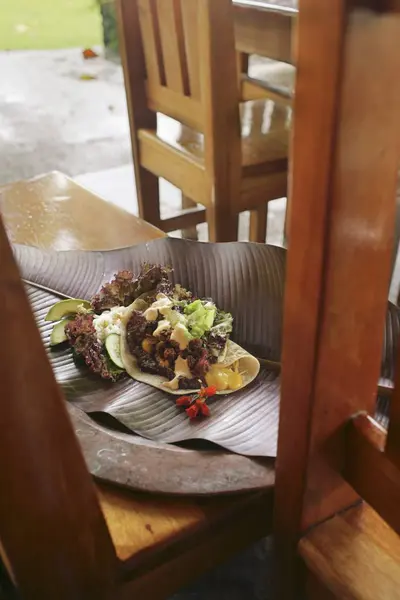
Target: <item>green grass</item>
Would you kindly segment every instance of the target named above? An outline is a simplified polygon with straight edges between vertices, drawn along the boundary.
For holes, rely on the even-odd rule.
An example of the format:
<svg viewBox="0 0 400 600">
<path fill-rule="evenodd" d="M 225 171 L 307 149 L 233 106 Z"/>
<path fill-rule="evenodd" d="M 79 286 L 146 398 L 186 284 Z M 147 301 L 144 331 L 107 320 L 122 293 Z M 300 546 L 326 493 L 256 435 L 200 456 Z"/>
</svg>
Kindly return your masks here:
<svg viewBox="0 0 400 600">
<path fill-rule="evenodd" d="M 0 0 L 0 50 L 29 49 L 49 49 L 73 47 L 88 47 L 102 43 L 102 36 L 100 10 L 95 0 Z"/>
</svg>

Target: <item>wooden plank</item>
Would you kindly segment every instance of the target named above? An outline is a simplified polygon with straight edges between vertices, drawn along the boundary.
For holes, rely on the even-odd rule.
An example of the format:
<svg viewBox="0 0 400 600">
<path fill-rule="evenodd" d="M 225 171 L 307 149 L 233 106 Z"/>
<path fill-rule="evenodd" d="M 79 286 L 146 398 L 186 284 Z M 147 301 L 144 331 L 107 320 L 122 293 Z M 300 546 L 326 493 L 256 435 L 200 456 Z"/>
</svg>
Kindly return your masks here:
<svg viewBox="0 0 400 600">
<path fill-rule="evenodd" d="M 139 215 L 147 221 L 153 224 L 158 223 L 160 219 L 159 194 L 159 181 L 157 177 L 142 167 L 140 163 L 139 148 L 137 133 L 141 128 L 155 129 L 157 125 L 157 117 L 155 112 L 148 106 L 148 102 L 145 84 L 146 78 L 146 67 L 143 46 L 141 40 L 141 33 L 138 0 L 116 0 L 116 10 L 119 33 L 119 45 L 124 75 L 130 126 L 130 132 L 139 210 Z M 155 71 L 156 75 L 151 80 L 157 87 L 161 82 L 159 74 Z M 158 58 L 154 54 L 154 47 L 152 47 L 149 60 L 158 63 Z M 148 19 L 148 13 L 145 11 L 143 18 Z M 148 5 L 144 4 L 144 9 Z"/>
<path fill-rule="evenodd" d="M 296 540 L 299 532 L 354 502 L 355 494 L 339 475 L 344 451 L 340 430 L 349 417 L 358 410 L 373 411 L 380 366 L 380 358 L 389 276 L 398 155 L 397 146 L 399 86 L 389 83 L 400 66 L 399 57 L 392 52 L 392 45 L 399 35 L 397 20 L 390 15 L 379 15 L 343 1 L 303 0 L 299 16 L 298 73 L 295 98 L 295 114 L 290 202 L 291 218 L 288 231 L 290 246 L 287 264 L 283 342 L 281 412 L 277 463 L 276 522 L 277 551 L 284 569 L 282 599 L 295 594 Z M 365 53 L 372 57 L 366 69 Z"/>
<path fill-rule="evenodd" d="M 334 597 L 349 600 L 377 600 L 377 598 L 399 600 L 400 596 L 400 540 L 396 533 L 366 504 L 361 504 L 340 514 L 312 529 L 299 543 L 299 551 L 309 570 L 316 575 L 323 585 L 329 589 Z"/>
<path fill-rule="evenodd" d="M 288 175 L 285 169 L 285 160 L 282 165 L 278 160 L 277 162 L 280 167 L 278 173 L 271 172 L 265 175 L 260 174 L 253 177 L 249 176 L 242 179 L 241 195 L 238 204 L 236 205 L 239 212 L 256 209 L 259 208 L 261 195 L 266 202 L 283 197 L 287 194 Z M 246 175 L 246 168 L 244 172 Z"/>
<path fill-rule="evenodd" d="M 0 364 L 2 386 L 0 420 L 1 431 L 0 476 L 0 520 L 1 542 L 18 584 L 19 591 L 23 597 L 66 600 L 75 597 L 107 598 L 113 587 L 116 557 L 98 502 L 59 389 L 56 383 L 35 322 L 1 220 L 0 222 L 0 254 L 2 267 L 0 285 L 0 323 L 3 341 Z"/>
<path fill-rule="evenodd" d="M 188 2 L 187 0 L 181 0 L 181 9 L 185 48 L 188 68 L 190 96 L 197 99 L 201 98 L 200 77 L 199 71 L 200 67 L 198 24 L 198 2 L 193 0 Z"/>
<path fill-rule="evenodd" d="M 0 208 L 9 238 L 14 243 L 36 246 L 53 250 L 98 250 L 128 246 L 164 236 L 163 232 L 150 224 L 99 197 L 59 172 L 54 172 L 30 180 L 22 181 L 0 187 Z M 62 197 L 62 202 L 57 202 L 57 210 L 54 210 L 55 198 Z M 96 213 L 96 219 L 92 218 Z"/>
<path fill-rule="evenodd" d="M 157 15 L 165 73 L 166 85 L 173 90 L 181 94 L 189 94 L 189 82 L 183 35 L 182 18 L 180 7 L 180 0 L 156 0 Z"/>
<path fill-rule="evenodd" d="M 202 162 L 191 155 L 174 148 L 157 137 L 155 132 L 144 130 L 139 131 L 141 162 L 143 166 L 150 171 L 158 174 L 158 176 L 166 179 L 181 190 L 186 195 L 205 206 L 210 205 L 211 201 L 211 197 L 210 188 L 207 184 L 205 177 L 205 168 Z"/>
<path fill-rule="evenodd" d="M 127 574 L 133 571 L 135 575 L 134 579 L 123 588 L 121 600 L 136 598 L 150 600 L 162 600 L 177 590 L 177 581 L 184 586 L 208 570 L 245 548 L 251 543 L 267 535 L 271 531 L 273 494 L 269 492 L 240 498 L 220 499 L 216 502 L 212 511 L 205 510 L 205 517 L 202 526 L 184 532 L 172 543 L 161 546 L 153 551 L 151 559 L 144 553 L 128 565 Z M 238 504 L 242 509 L 238 512 Z M 225 505 L 225 511 L 221 510 Z"/>
<path fill-rule="evenodd" d="M 230 0 L 204 0 L 199 8 L 200 55 L 202 59 L 200 64 L 202 95 L 205 113 L 204 143 L 205 141 L 204 157 L 209 186 L 212 191 L 212 200 L 208 211 L 209 241 L 232 241 L 237 239 L 238 231 L 238 215 L 235 208 L 238 204 L 240 195 L 241 169 L 242 160 L 240 119 L 238 106 L 239 94 L 236 73 L 236 58 L 233 25 L 233 8 Z"/>
<path fill-rule="evenodd" d="M 262 243 L 266 243 L 265 242 L 267 227 L 268 205 L 267 202 L 263 205 L 259 206 L 256 210 L 252 210 L 250 213 L 249 236 L 249 241 Z"/>
<path fill-rule="evenodd" d="M 386 439 L 386 434 L 382 428 L 366 415 L 360 415 L 349 422 L 346 432 L 346 450 L 343 474 L 345 478 L 363 499 L 371 505 L 397 533 L 400 533 L 400 470 L 391 461 L 384 451 L 384 446 Z"/>
<path fill-rule="evenodd" d="M 184 229 L 191 228 L 206 221 L 206 210 L 203 208 L 199 208 L 191 208 L 183 209 L 178 215 L 164 219 L 161 221 L 160 225 L 165 232 L 169 232 L 174 231 L 180 229 Z"/>
<path fill-rule="evenodd" d="M 148 105 L 151 110 L 155 112 L 161 112 L 200 132 L 204 132 L 204 121 L 203 108 L 200 101 L 177 93 L 170 89 L 164 86 L 154 85 L 148 82 L 146 86 L 148 101 Z"/>
<path fill-rule="evenodd" d="M 186 239 L 198 240 L 198 234 L 196 225 L 191 227 L 182 229 L 182 237 Z M 192 200 L 186 196 L 182 194 L 181 203 L 182 209 L 197 208 L 197 203 Z M 205 216 L 204 219 L 205 221 Z"/>
<path fill-rule="evenodd" d="M 265 81 L 258 80 L 247 76 L 242 76 L 241 83 L 241 101 L 247 101 L 265 99 L 269 99 L 285 106 L 292 106 L 293 102 L 293 95 L 289 90 L 272 85 Z"/>
<path fill-rule="evenodd" d="M 145 58 L 147 79 L 152 85 L 165 85 L 165 70 L 162 56 L 161 43 L 159 35 L 157 16 L 154 0 L 137 0 L 142 44 Z"/>
<path fill-rule="evenodd" d="M 249 54 L 258 54 L 276 60 L 293 64 L 292 51 L 292 37 L 296 22 L 292 17 L 282 13 L 259 10 L 253 7 L 247 7 L 235 6 L 234 13 L 235 37 L 235 45 L 237 50 Z"/>
</svg>

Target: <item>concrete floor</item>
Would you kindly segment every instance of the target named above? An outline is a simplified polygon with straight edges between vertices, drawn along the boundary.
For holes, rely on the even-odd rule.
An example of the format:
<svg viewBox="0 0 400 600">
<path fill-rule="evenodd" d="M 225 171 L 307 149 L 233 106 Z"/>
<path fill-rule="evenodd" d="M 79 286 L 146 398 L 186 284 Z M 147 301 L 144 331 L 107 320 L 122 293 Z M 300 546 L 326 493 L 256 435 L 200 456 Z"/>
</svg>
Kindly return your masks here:
<svg viewBox="0 0 400 600">
<path fill-rule="evenodd" d="M 2 75 L 2 83 L 0 87 L 0 146 L 2 159 L 0 166 L 0 182 L 4 183 L 23 178 L 28 178 L 50 170 L 57 169 L 73 176 L 83 173 L 103 170 L 130 163 L 131 157 L 128 122 L 121 67 L 100 58 L 84 62 L 79 49 L 52 51 L 28 51 L 0 52 L 0 71 Z M 83 80 L 79 78 L 88 74 L 97 78 L 92 80 Z"/>
</svg>

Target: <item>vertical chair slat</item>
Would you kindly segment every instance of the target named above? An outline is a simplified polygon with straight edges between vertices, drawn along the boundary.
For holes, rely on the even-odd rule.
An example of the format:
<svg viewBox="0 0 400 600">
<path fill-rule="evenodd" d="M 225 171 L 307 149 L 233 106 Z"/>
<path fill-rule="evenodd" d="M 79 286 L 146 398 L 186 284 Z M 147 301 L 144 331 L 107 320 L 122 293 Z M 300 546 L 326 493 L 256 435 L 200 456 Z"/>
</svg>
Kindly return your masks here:
<svg viewBox="0 0 400 600">
<path fill-rule="evenodd" d="M 0 464 L 0 527 L 1 543 L 8 558 L 21 594 L 25 598 L 33 598 L 65 600 L 91 598 L 102 599 L 107 597 L 112 586 L 112 574 L 116 567 L 115 553 L 95 492 L 57 384 L 49 363 L 2 224 L 0 219 L 0 328 L 3 336 L 0 354 L 0 421 L 1 441 Z"/>
<path fill-rule="evenodd" d="M 162 55 L 160 36 L 156 11 L 156 6 L 153 0 L 138 0 L 139 19 L 144 53 L 146 62 L 147 80 L 154 85 L 163 85 L 165 82 L 165 73 Z"/>
<path fill-rule="evenodd" d="M 198 0 L 189 1 L 185 0 L 181 0 L 181 9 L 185 48 L 186 54 L 189 80 L 190 90 L 190 94 L 193 98 L 200 99 L 201 94 L 200 87 L 199 64 L 200 59 L 199 52 L 198 25 Z"/>
<path fill-rule="evenodd" d="M 166 84 L 168 87 L 177 92 L 188 95 L 189 91 L 188 69 L 186 62 L 185 44 L 183 37 L 182 15 L 180 8 L 180 0 L 157 0 L 157 17 L 160 24 L 161 22 L 160 33 L 161 45 L 165 70 Z"/>
<path fill-rule="evenodd" d="M 204 158 L 208 175 L 213 182 L 212 197 L 213 204 L 208 211 L 209 241 L 226 241 L 237 239 L 238 221 L 237 207 L 240 203 L 241 171 L 242 158 L 241 153 L 241 134 L 239 108 L 239 94 L 237 82 L 236 55 L 234 51 L 233 9 L 230 1 L 200 0 L 198 17 L 199 29 L 202 33 L 199 39 L 200 71 L 203 104 L 206 117 L 204 129 L 205 137 L 205 147 Z M 218 23 L 226 24 L 222 37 Z"/>
</svg>

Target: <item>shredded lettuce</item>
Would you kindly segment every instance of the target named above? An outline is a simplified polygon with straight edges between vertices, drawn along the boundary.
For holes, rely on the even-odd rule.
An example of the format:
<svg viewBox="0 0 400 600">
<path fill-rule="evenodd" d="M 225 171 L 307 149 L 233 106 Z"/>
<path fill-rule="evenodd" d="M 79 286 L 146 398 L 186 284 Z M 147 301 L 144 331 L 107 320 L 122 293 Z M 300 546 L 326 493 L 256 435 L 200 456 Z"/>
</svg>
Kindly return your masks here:
<svg viewBox="0 0 400 600">
<path fill-rule="evenodd" d="M 210 331 L 213 325 L 216 312 L 216 306 L 211 302 L 198 299 L 186 306 L 184 312 L 187 316 L 187 325 L 192 337 L 199 338 L 203 337 L 206 332 Z"/>
</svg>

